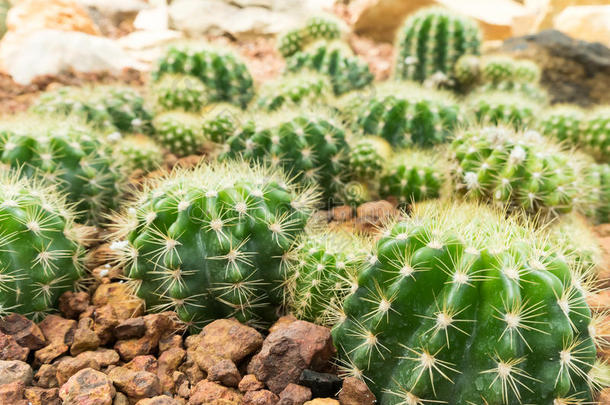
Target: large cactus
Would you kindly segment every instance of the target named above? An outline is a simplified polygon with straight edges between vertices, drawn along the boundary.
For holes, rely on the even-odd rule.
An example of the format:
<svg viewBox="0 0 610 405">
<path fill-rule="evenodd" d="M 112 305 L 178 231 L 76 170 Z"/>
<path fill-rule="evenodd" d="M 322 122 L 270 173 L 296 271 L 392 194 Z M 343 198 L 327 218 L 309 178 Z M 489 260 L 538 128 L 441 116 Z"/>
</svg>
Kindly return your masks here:
<svg viewBox="0 0 610 405">
<path fill-rule="evenodd" d="M 597 387 L 596 336 L 579 273 L 562 260 L 561 253 L 533 230 L 517 224 L 521 220 L 505 219 L 503 215 L 478 206 L 458 204 L 435 203 L 417 206 L 409 219 L 390 226 L 377 243 L 377 261 L 360 275 L 356 291 L 345 299 L 339 322 L 332 332 L 346 374 L 366 379 L 381 405 L 444 403 L 452 405 L 478 404 L 497 405 L 535 404 L 546 405 L 591 403 L 593 395 L 589 386 Z"/>
<path fill-rule="evenodd" d="M 145 300 L 149 311 L 175 310 L 182 319 L 196 329 L 213 319 L 234 316 L 241 321 L 256 324 L 272 322 L 284 298 L 280 287 L 286 278 L 281 269 L 282 258 L 290 249 L 295 239 L 304 228 L 312 207 L 311 193 L 297 191 L 280 171 L 266 169 L 238 161 L 199 166 L 191 170 L 174 170 L 167 178 L 159 179 L 147 185 L 117 220 L 118 228 L 116 239 L 112 246 L 137 294 Z"/>
<path fill-rule="evenodd" d="M 75 217 L 72 207 L 66 203 L 64 196 L 51 187 L 24 177 L 15 172 L 5 170 L 0 172 L 0 316 L 16 311 L 38 321 L 56 308 L 59 297 L 63 292 L 74 289 L 85 274 L 83 263 L 85 249 L 80 240 L 85 236 L 74 224 Z"/>
</svg>

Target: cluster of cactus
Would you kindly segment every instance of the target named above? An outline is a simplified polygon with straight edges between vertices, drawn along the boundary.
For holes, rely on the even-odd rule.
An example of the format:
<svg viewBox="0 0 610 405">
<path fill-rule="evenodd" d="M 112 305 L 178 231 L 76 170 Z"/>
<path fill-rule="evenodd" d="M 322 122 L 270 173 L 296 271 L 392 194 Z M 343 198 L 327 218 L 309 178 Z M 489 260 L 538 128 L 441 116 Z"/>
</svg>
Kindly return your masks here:
<svg viewBox="0 0 610 405">
<path fill-rule="evenodd" d="M 395 71 L 396 78 L 423 82 L 434 75 L 441 75 L 451 80 L 453 75 L 454 66 L 462 55 L 476 55 L 480 53 L 481 37 L 481 32 L 475 21 L 452 13 L 443 9 L 431 8 L 421 10 L 407 18 L 398 36 L 397 51 L 397 59 Z"/>
<path fill-rule="evenodd" d="M 179 157 L 191 155 L 201 151 L 205 142 L 202 127 L 202 121 L 198 115 L 181 111 L 170 111 L 159 114 L 153 119 L 153 124 L 155 131 L 155 139 L 164 147 L 172 153 Z"/>
<path fill-rule="evenodd" d="M 530 127 L 537 116 L 538 109 L 538 104 L 513 93 L 507 92 L 490 91 L 488 92 L 476 93 L 469 97 L 468 101 L 470 109 L 479 123 L 486 124 L 509 124 L 517 128 Z"/>
<path fill-rule="evenodd" d="M 316 73 L 306 72 L 302 72 L 294 75 L 289 75 L 267 84 L 262 87 L 256 101 L 256 106 L 262 110 L 271 111 L 287 107 L 292 108 L 297 106 L 310 105 L 321 102 L 319 100 L 327 100 L 332 91 L 331 85 L 327 77 L 321 75 Z"/>
<path fill-rule="evenodd" d="M 200 111 L 202 107 L 208 103 L 206 86 L 197 77 L 181 74 L 164 74 L 161 78 L 154 86 L 153 91 L 156 100 L 156 104 L 163 110 L 171 110 L 180 109 L 195 112 Z"/>
<path fill-rule="evenodd" d="M 114 148 L 114 156 L 119 165 L 128 172 L 132 172 L 139 169 L 145 172 L 149 172 L 159 167 L 163 161 L 163 151 L 160 145 L 153 140 L 143 135 L 132 135 L 118 140 Z"/>
<path fill-rule="evenodd" d="M 253 79 L 245 64 L 232 53 L 207 46 L 184 45 L 186 46 L 171 46 L 159 61 L 157 68 L 153 73 L 153 78 L 156 82 L 168 73 L 194 76 L 202 82 L 206 89 L 207 98 L 212 102 L 226 101 L 245 108 L 254 96 Z"/>
<path fill-rule="evenodd" d="M 18 172 L 0 171 L 0 315 L 4 316 L 11 312 L 17 312 L 39 321 L 56 308 L 60 295 L 65 291 L 74 290 L 83 279 L 85 274 L 83 263 L 85 250 L 81 240 L 86 237 L 75 224 L 75 215 L 71 206 L 57 190 L 38 181 L 21 177 Z"/>
<path fill-rule="evenodd" d="M 332 85 L 333 90 L 336 95 L 340 95 L 352 90 L 360 89 L 368 85 L 372 82 L 374 77 L 369 68 L 368 64 L 353 55 L 351 49 L 345 44 L 341 42 L 319 42 L 311 45 L 304 50 L 296 53 L 286 60 L 286 71 L 290 73 L 295 73 L 307 70 L 319 73 L 328 77 Z"/>
<path fill-rule="evenodd" d="M 4 121 L 0 126 L 0 162 L 20 171 L 23 176 L 42 178 L 49 183 L 57 186 L 60 191 L 65 193 L 69 202 L 75 204 L 79 221 L 100 222 L 103 212 L 117 208 L 117 200 L 123 189 L 124 174 L 120 167 L 114 162 L 111 146 L 88 126 L 71 120 L 54 118 L 40 118 L 28 116 L 17 116 L 11 121 Z"/>
<path fill-rule="evenodd" d="M 278 40 L 278 49 L 284 57 L 288 57 L 301 50 L 310 43 L 320 40 L 332 40 L 341 38 L 341 23 L 336 18 L 329 16 L 316 16 L 308 19 L 303 27 L 291 30 L 283 34 Z"/>
<path fill-rule="evenodd" d="M 222 164 L 202 165 L 190 170 L 175 170 L 167 177 L 149 183 L 117 219 L 118 227 L 111 247 L 136 293 L 145 300 L 148 309 L 154 311 L 175 310 L 182 320 L 195 329 L 215 319 L 233 316 L 243 322 L 260 325 L 272 322 L 277 316 L 277 309 L 285 300 L 281 286 L 288 278 L 283 272 L 283 258 L 290 250 L 296 238 L 303 230 L 314 203 L 311 191 L 298 191 L 279 170 L 250 165 L 240 161 L 228 161 Z"/>
<path fill-rule="evenodd" d="M 437 403 L 460 404 L 579 404 L 592 402 L 591 386 L 597 387 L 596 377 L 601 367 L 596 361 L 596 343 L 600 340 L 584 297 L 587 293 L 580 275 L 535 231 L 513 219 L 480 206 L 461 204 L 434 203 L 416 207 L 408 219 L 389 226 L 375 246 L 376 262 L 364 270 L 358 279 L 358 288 L 344 300 L 343 308 L 335 314 L 339 320 L 332 333 L 334 342 L 338 349 L 343 373 L 367 380 L 379 403 L 386 405 Z"/>
</svg>

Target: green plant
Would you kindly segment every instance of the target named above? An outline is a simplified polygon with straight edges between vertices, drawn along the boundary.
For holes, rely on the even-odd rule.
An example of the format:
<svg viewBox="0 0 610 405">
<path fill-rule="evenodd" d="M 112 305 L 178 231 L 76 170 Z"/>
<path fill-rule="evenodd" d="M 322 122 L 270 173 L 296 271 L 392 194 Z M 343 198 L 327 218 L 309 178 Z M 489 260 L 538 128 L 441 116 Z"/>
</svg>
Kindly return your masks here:
<svg viewBox="0 0 610 405">
<path fill-rule="evenodd" d="M 0 314 L 4 316 L 11 312 L 18 312 L 37 321 L 41 320 L 56 308 L 59 297 L 63 292 L 75 289 L 77 283 L 83 279 L 85 272 L 83 262 L 85 249 L 81 241 L 86 236 L 75 225 L 75 216 L 72 206 L 66 203 L 64 196 L 51 187 L 21 176 L 18 172 L 3 170 L 0 175 Z"/>
<path fill-rule="evenodd" d="M 216 103 L 208 106 L 203 112 L 203 117 L 202 130 L 205 139 L 217 144 L 223 144 L 232 136 L 236 134 L 239 129 L 240 124 L 239 120 L 241 120 L 243 115 L 242 111 L 238 109 L 233 105 L 226 103 Z"/>
<path fill-rule="evenodd" d="M 196 77 L 182 74 L 164 74 L 161 78 L 153 87 L 153 91 L 157 104 L 164 110 L 169 110 L 180 109 L 187 111 L 198 112 L 208 102 L 207 89 L 205 85 Z"/>
<path fill-rule="evenodd" d="M 280 52 L 284 57 L 288 57 L 299 51 L 312 42 L 323 39 L 330 40 L 341 38 L 341 24 L 336 18 L 328 16 L 320 16 L 318 17 L 312 17 L 307 20 L 304 27 L 291 30 L 282 35 L 278 40 L 278 48 Z"/>
<path fill-rule="evenodd" d="M 597 213 L 596 211 L 597 220 L 602 223 L 610 223 L 610 164 L 601 164 L 593 166 L 593 169 L 598 179 L 598 186 L 597 190 L 598 200 Z"/>
<path fill-rule="evenodd" d="M 523 221 L 476 205 L 439 203 L 417 204 L 408 219 L 389 226 L 375 247 L 377 261 L 361 273 L 356 290 L 345 299 L 342 310 L 337 313 L 339 322 L 333 329 L 333 340 L 338 349 L 343 373 L 366 379 L 381 405 L 418 405 L 427 403 L 516 405 L 521 404 L 584 404 L 593 400 L 592 387 L 598 388 L 605 383 L 597 379 L 603 367 L 596 362 L 596 342 L 601 343 L 585 299 L 587 293 L 579 273 L 563 260 L 560 253 L 531 227 L 518 224 Z"/>
<path fill-rule="evenodd" d="M 390 145 L 385 139 L 374 136 L 366 136 L 355 142 L 349 153 L 349 165 L 350 171 L 356 179 L 367 181 L 373 179 L 382 171 L 392 154 L 392 150 Z"/>
<path fill-rule="evenodd" d="M 264 85 L 261 89 L 257 98 L 256 103 L 257 107 L 263 110 L 272 111 L 282 108 L 288 107 L 293 108 L 297 106 L 301 106 L 314 105 L 328 98 L 332 92 L 332 88 L 329 81 L 326 77 L 319 74 L 307 72 L 303 72 L 298 74 L 286 76 Z"/>
<path fill-rule="evenodd" d="M 163 151 L 160 145 L 151 139 L 143 135 L 133 135 L 120 139 L 114 147 L 114 157 L 119 164 L 129 172 L 139 169 L 145 172 L 149 172 L 159 167 L 163 161 Z"/>
<path fill-rule="evenodd" d="M 509 124 L 517 128 L 527 127 L 533 124 L 538 112 L 538 108 L 537 103 L 528 100 L 516 94 L 505 92 L 492 91 L 494 92 L 475 94 L 469 97 L 468 103 L 476 118 L 479 123 L 488 124 Z"/>
<path fill-rule="evenodd" d="M 602 106 L 595 109 L 588 115 L 587 120 L 581 135 L 580 144 L 586 151 L 590 153 L 600 161 L 610 163 L 610 107 L 606 106 Z"/>
<path fill-rule="evenodd" d="M 245 64 L 240 60 L 233 53 L 207 46 L 184 45 L 186 46 L 171 46 L 159 61 L 156 69 L 153 73 L 153 78 L 156 82 L 166 74 L 170 73 L 191 75 L 200 79 L 207 89 L 209 101 L 214 102 L 225 101 L 236 104 L 245 108 L 254 96 L 253 80 Z"/>
<path fill-rule="evenodd" d="M 137 294 L 145 300 L 149 310 L 156 311 L 173 310 L 195 330 L 215 319 L 234 316 L 240 321 L 258 325 L 270 323 L 277 317 L 277 309 L 284 299 L 281 287 L 287 276 L 282 271 L 283 259 L 304 227 L 314 204 L 311 191 L 298 191 L 281 172 L 239 161 L 228 161 L 199 166 L 191 170 L 176 169 L 166 177 L 146 184 L 145 188 L 117 219 L 117 231 L 111 246 Z"/>
<path fill-rule="evenodd" d="M 537 83 L 540 78 L 540 69 L 535 62 L 527 60 L 517 60 L 507 56 L 489 56 L 481 59 L 481 78 L 483 82 L 497 84 L 505 82 L 532 83 Z"/>
<path fill-rule="evenodd" d="M 117 208 L 117 200 L 123 189 L 124 176 L 122 168 L 114 162 L 110 145 L 98 134 L 89 127 L 76 121 L 63 118 L 42 118 L 29 115 L 15 116 L 12 121 L 5 120 L 0 126 L 0 162 L 20 171 L 22 175 L 29 177 L 41 177 L 67 195 L 68 202 L 75 204 L 78 220 L 98 223 L 106 211 Z"/>
<path fill-rule="evenodd" d="M 560 141 L 564 141 L 574 145 L 578 144 L 581 131 L 581 126 L 584 120 L 584 114 L 582 110 L 576 106 L 566 105 L 562 105 L 553 107 L 545 112 L 539 120 L 538 125 L 539 130 L 545 135 L 555 138 Z"/>
<path fill-rule="evenodd" d="M 155 131 L 155 139 L 172 153 L 179 157 L 195 154 L 201 150 L 204 144 L 205 139 L 202 131 L 202 120 L 199 115 L 180 111 L 170 111 L 157 115 L 154 120 L 153 124 Z"/>
<path fill-rule="evenodd" d="M 596 274 L 603 262 L 601 246 L 598 239 L 591 229 L 591 225 L 581 216 L 574 213 L 565 216 L 555 223 L 550 229 L 549 244 L 561 252 L 565 261 L 568 262 L 577 272 Z"/>
<path fill-rule="evenodd" d="M 446 76 L 452 76 L 454 66 L 459 58 L 465 54 L 476 55 L 480 53 L 481 37 L 481 32 L 475 21 L 440 8 L 427 8 L 419 11 L 407 18 L 399 33 L 397 43 L 397 59 L 395 71 L 396 78 L 422 82 L 432 76 L 439 73 Z"/>
</svg>

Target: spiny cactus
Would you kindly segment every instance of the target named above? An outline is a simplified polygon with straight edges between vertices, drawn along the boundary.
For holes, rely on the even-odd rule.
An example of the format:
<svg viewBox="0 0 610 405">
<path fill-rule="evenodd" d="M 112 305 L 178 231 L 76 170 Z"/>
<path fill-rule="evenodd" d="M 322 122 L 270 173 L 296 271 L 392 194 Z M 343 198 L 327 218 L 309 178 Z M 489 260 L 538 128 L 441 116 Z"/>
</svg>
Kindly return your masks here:
<svg viewBox="0 0 610 405">
<path fill-rule="evenodd" d="M 539 81 L 540 77 L 540 69 L 535 62 L 527 60 L 518 60 L 505 56 L 490 56 L 482 58 L 481 64 L 481 73 L 483 82 L 497 84 L 504 82 L 535 83 Z"/>
<path fill-rule="evenodd" d="M 400 204 L 408 204 L 432 198 L 436 198 L 440 197 L 442 187 L 447 176 L 443 167 L 442 162 L 443 158 L 441 154 L 428 151 L 416 150 L 405 150 L 395 155 L 384 171 L 380 181 L 380 194 L 382 198 L 392 197 L 397 199 Z"/>
<path fill-rule="evenodd" d="M 594 275 L 599 270 L 602 263 L 602 252 L 601 247 L 597 238 L 592 232 L 590 224 L 581 216 L 574 213 L 565 216 L 555 223 L 550 229 L 549 243 L 553 246 L 557 247 L 562 253 L 566 261 L 577 271 L 584 273 L 589 272 Z"/>
<path fill-rule="evenodd" d="M 190 170 L 175 170 L 166 177 L 147 184 L 143 190 L 117 219 L 117 229 L 114 241 L 111 246 L 137 294 L 145 300 L 148 309 L 152 311 L 173 310 L 195 330 L 217 318 L 234 316 L 240 321 L 260 325 L 272 322 L 277 316 L 277 308 L 284 300 L 281 284 L 287 279 L 281 267 L 283 259 L 304 227 L 314 204 L 311 191 L 298 191 L 281 172 L 237 161 L 199 166 Z"/>
<path fill-rule="evenodd" d="M 610 223 L 610 164 L 600 164 L 593 167 L 594 172 L 597 173 L 599 187 L 598 189 L 598 193 L 597 220 L 602 223 Z"/>
<path fill-rule="evenodd" d="M 464 92 L 468 92 L 475 85 L 480 81 L 481 71 L 480 60 L 480 56 L 466 54 L 462 56 L 455 62 L 453 75 L 458 85 Z"/>
<path fill-rule="evenodd" d="M 217 103 L 207 106 L 202 112 L 202 130 L 205 139 L 218 144 L 224 144 L 229 138 L 237 133 L 243 119 L 243 111 L 228 103 Z"/>
<path fill-rule="evenodd" d="M 371 83 L 374 77 L 367 64 L 354 55 L 346 45 L 340 42 L 322 42 L 312 44 L 304 50 L 296 53 L 286 61 L 286 71 L 293 73 L 299 72 L 306 69 L 311 71 L 318 72 L 329 77 L 335 94 L 340 95 L 352 90 L 363 88 Z"/>
<path fill-rule="evenodd" d="M 153 79 L 157 81 L 164 75 L 168 73 L 173 73 L 191 75 L 200 79 L 207 88 L 209 100 L 213 102 L 220 101 L 225 101 L 233 103 L 245 108 L 254 96 L 253 80 L 245 64 L 232 53 L 207 46 L 185 45 L 170 47 L 158 63 L 157 69 L 153 73 Z"/>
<path fill-rule="evenodd" d="M 299 51 L 303 50 L 304 47 L 312 42 L 323 39 L 328 40 L 338 39 L 341 35 L 341 24 L 336 18 L 329 16 L 317 16 L 309 18 L 306 22 L 304 27 L 291 30 L 282 35 L 278 40 L 278 48 L 280 52 L 284 57 L 288 57 Z"/>
<path fill-rule="evenodd" d="M 198 115 L 179 111 L 170 111 L 157 115 L 153 122 L 155 130 L 155 139 L 172 153 L 179 157 L 195 154 L 201 150 L 205 141 L 202 130 L 202 120 Z"/>
<path fill-rule="evenodd" d="M 580 139 L 580 145 L 600 161 L 610 163 L 610 107 L 606 106 L 602 106 L 595 109 L 588 115 L 586 123 Z"/>
<path fill-rule="evenodd" d="M 75 204 L 78 220 L 97 223 L 105 211 L 116 208 L 118 197 L 122 192 L 124 177 L 122 168 L 113 161 L 111 148 L 98 134 L 86 125 L 64 118 L 40 118 L 29 115 L 23 115 L 4 120 L 0 126 L 0 162 L 16 169 L 20 169 L 21 174 L 28 177 L 42 177 L 66 194 L 69 202 Z"/>
<path fill-rule="evenodd" d="M 257 107 L 263 110 L 272 111 L 285 107 L 293 107 L 303 105 L 313 105 L 318 104 L 323 100 L 327 99 L 332 92 L 332 88 L 328 78 L 319 74 L 307 72 L 303 72 L 298 74 L 286 76 L 272 82 L 266 84 L 261 88 L 256 103 Z"/>
<path fill-rule="evenodd" d="M 421 10 L 407 18 L 398 36 L 397 45 L 397 60 L 395 72 L 396 79 L 413 80 L 422 82 L 435 74 L 440 74 L 451 77 L 454 67 L 459 57 L 465 54 L 475 55 L 480 53 L 481 33 L 475 21 L 449 12 L 451 11 L 435 8 Z"/>
<path fill-rule="evenodd" d="M 581 126 L 584 120 L 584 113 L 579 107 L 568 105 L 555 106 L 544 112 L 538 123 L 538 129 L 545 135 L 556 139 L 563 142 L 567 142 L 573 145 L 578 144 L 581 131 Z"/>
<path fill-rule="evenodd" d="M 139 169 L 148 172 L 153 170 L 160 166 L 163 161 L 163 151 L 160 145 L 148 137 L 141 135 L 133 135 L 120 139 L 114 147 L 114 154 L 115 158 L 120 164 L 124 168 L 129 172 Z"/>
<path fill-rule="evenodd" d="M 207 88 L 197 77 L 180 74 L 164 74 L 161 78 L 153 87 L 153 91 L 157 104 L 164 110 L 169 110 L 180 109 L 187 111 L 198 112 L 208 101 Z"/>
<path fill-rule="evenodd" d="M 356 141 L 350 151 L 349 160 L 349 165 L 350 171 L 358 180 L 369 180 L 374 178 L 382 171 L 392 154 L 392 149 L 388 142 L 382 138 L 374 136 L 366 136 Z"/>
<path fill-rule="evenodd" d="M 51 187 L 25 178 L 18 173 L 6 170 L 0 172 L 0 315 L 4 316 L 11 312 L 18 312 L 39 322 L 57 307 L 59 297 L 63 292 L 75 289 L 78 282 L 82 280 L 85 274 L 83 263 L 85 249 L 81 242 L 84 236 L 74 224 L 75 215 L 71 206 L 66 203 L 64 196 Z"/>
<path fill-rule="evenodd" d="M 433 203 L 416 206 L 409 219 L 389 226 L 375 247 L 377 262 L 361 273 L 356 291 L 345 299 L 343 310 L 338 312 L 339 323 L 333 330 L 333 340 L 338 349 L 344 373 L 366 379 L 381 405 L 438 403 L 515 405 L 520 404 L 585 404 L 593 400 L 592 386 L 598 389 L 596 355 L 596 328 L 585 300 L 587 292 L 578 273 L 561 259 L 561 254 L 529 227 L 518 225 L 519 219 L 506 219 L 503 214 L 468 204 Z"/>
<path fill-rule="evenodd" d="M 586 203 L 586 197 L 590 192 L 584 179 L 584 169 L 578 159 L 573 159 L 572 155 L 534 131 L 519 132 L 505 127 L 474 127 L 458 133 L 452 145 L 455 159 L 459 166 L 457 170 L 457 188 L 471 198 L 487 200 L 504 207 L 522 209 L 532 214 L 551 215 L 568 212 L 574 208 L 579 208 Z"/>
<path fill-rule="evenodd" d="M 528 100 L 518 95 L 505 92 L 497 92 L 492 92 L 475 94 L 468 98 L 468 103 L 478 122 L 485 124 L 510 124 L 516 128 L 521 128 L 530 126 L 536 117 L 538 110 L 537 103 Z"/>
</svg>

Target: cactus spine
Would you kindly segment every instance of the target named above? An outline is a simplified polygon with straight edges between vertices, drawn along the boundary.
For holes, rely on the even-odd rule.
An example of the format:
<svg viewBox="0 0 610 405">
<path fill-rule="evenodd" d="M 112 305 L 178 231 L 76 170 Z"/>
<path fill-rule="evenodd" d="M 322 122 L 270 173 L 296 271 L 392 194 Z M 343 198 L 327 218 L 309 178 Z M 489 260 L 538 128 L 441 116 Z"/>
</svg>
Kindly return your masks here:
<svg viewBox="0 0 610 405">
<path fill-rule="evenodd" d="M 187 111 L 197 112 L 208 102 L 207 89 L 205 85 L 197 78 L 192 76 L 176 74 L 165 74 L 153 87 L 153 91 L 158 106 L 165 110 L 181 109 Z"/>
<path fill-rule="evenodd" d="M 133 135 L 120 139 L 114 147 L 114 155 L 120 166 L 125 168 L 129 172 L 139 169 L 145 172 L 149 172 L 155 169 L 161 165 L 163 161 L 163 150 L 154 140 L 142 135 Z"/>
<path fill-rule="evenodd" d="M 272 111 L 282 108 L 293 108 L 297 106 L 310 106 L 318 103 L 322 100 L 327 100 L 332 91 L 331 85 L 326 77 L 318 74 L 304 72 L 304 73 L 286 76 L 263 86 L 257 99 L 256 104 L 261 110 Z"/>
<path fill-rule="evenodd" d="M 309 44 L 318 40 L 332 40 L 340 38 L 341 34 L 341 24 L 336 18 L 328 16 L 322 16 L 318 17 L 310 17 L 302 28 L 291 30 L 282 35 L 278 40 L 278 48 L 280 52 L 284 57 L 288 57 L 301 50 Z"/>
<path fill-rule="evenodd" d="M 179 157 L 195 154 L 200 151 L 203 146 L 205 141 L 202 130 L 202 122 L 199 116 L 195 114 L 178 111 L 171 111 L 157 115 L 153 122 L 155 130 L 155 139 L 172 153 Z"/>
</svg>

